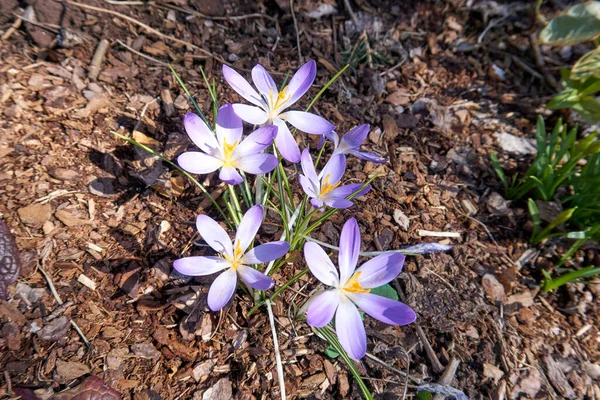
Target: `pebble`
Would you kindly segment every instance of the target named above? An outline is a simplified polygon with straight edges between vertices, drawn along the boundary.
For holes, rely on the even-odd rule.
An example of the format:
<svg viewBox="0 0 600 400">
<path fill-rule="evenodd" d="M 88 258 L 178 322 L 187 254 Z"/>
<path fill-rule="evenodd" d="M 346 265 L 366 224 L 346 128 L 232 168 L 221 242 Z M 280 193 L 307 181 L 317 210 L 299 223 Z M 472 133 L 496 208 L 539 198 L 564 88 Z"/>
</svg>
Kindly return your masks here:
<svg viewBox="0 0 600 400">
<path fill-rule="evenodd" d="M 51 217 L 52 213 L 52 207 L 48 204 L 42 204 L 37 203 L 18 209 L 17 212 L 22 222 L 27 225 L 37 228 L 39 228 Z"/>
</svg>

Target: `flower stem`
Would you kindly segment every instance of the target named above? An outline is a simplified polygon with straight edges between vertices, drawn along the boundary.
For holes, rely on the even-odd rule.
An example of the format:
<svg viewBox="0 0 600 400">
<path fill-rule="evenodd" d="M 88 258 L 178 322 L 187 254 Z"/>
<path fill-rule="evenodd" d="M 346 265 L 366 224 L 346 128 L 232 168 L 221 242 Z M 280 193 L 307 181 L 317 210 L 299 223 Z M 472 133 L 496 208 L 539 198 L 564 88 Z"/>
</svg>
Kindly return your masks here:
<svg viewBox="0 0 600 400">
<path fill-rule="evenodd" d="M 269 298 L 268 301 L 274 301 L 282 292 L 309 272 L 309 268 L 306 268 L 279 287 Z M 252 307 L 248 312 L 248 316 L 252 315 L 258 308 L 265 304 L 267 300 L 263 300 Z"/>
<path fill-rule="evenodd" d="M 199 115 L 205 123 L 210 129 L 214 131 L 213 127 L 211 125 L 206 118 L 204 114 L 197 103 L 194 98 L 191 94 L 183 81 L 178 74 L 170 64 L 169 63 L 169 68 L 170 68 L 173 75 L 176 80 L 182 88 L 196 109 Z"/>
<path fill-rule="evenodd" d="M 237 195 L 235 191 L 235 187 L 232 185 L 228 184 L 228 189 L 230 196 L 230 198 L 233 203 L 234 210 L 233 211 L 232 216 L 234 217 L 234 221 L 237 227 L 242 219 L 242 213 L 240 204 L 238 200 Z M 228 203 L 228 209 L 230 205 Z"/>
<path fill-rule="evenodd" d="M 317 328 L 316 330 L 335 350 L 343 358 L 360 388 L 364 398 L 368 400 L 374 400 L 373 396 L 364 382 L 352 359 L 348 355 L 342 347 L 339 341 L 333 332 L 331 332 L 327 327 L 322 328 Z"/>
</svg>

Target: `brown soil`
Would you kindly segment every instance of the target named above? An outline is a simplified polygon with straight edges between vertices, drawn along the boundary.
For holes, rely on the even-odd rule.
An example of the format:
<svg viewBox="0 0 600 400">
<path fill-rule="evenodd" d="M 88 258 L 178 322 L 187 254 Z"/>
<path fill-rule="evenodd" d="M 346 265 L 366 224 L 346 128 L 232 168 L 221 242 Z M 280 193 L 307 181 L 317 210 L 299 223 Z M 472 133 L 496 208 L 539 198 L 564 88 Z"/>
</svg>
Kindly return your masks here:
<svg viewBox="0 0 600 400">
<path fill-rule="evenodd" d="M 184 113 L 193 109 L 164 63 L 173 63 L 207 115 L 212 107 L 199 70 L 200 66 L 216 81 L 219 100 L 236 101 L 236 96 L 221 78 L 221 58 L 246 75 L 258 61 L 280 79 L 299 66 L 296 32 L 287 0 L 252 2 L 176 0 L 128 6 L 93 0 L 84 3 L 119 15 L 78 7 L 75 2 L 31 1 L 38 24 L 24 22 L 8 32 L 22 10 L 15 1 L 1 0 L 0 30 L 5 37 L 0 52 L 0 215 L 13 232 L 21 252 L 22 268 L 19 281 L 10 287 L 8 300 L 0 303 L 0 368 L 4 373 L 0 393 L 5 398 L 45 398 L 95 375 L 125 398 L 144 399 L 275 399 L 280 398 L 270 326 L 264 309 L 248 317 L 253 301 L 240 290 L 233 304 L 219 313 L 209 313 L 204 300 L 211 278 L 193 279 L 172 272 L 173 259 L 202 252 L 192 221 L 199 212 L 218 216 L 199 190 L 161 163 L 110 135 L 110 130 L 135 135 L 173 159 L 190 145 L 181 125 Z M 319 101 L 315 110 L 335 123 L 341 133 L 363 122 L 373 126 L 366 149 L 387 155 L 391 161 L 381 167 L 349 158 L 348 179 L 358 182 L 378 171 L 382 172 L 369 195 L 353 208 L 338 213 L 314 236 L 335 245 L 344 220 L 356 216 L 363 235 L 363 251 L 386 250 L 433 240 L 455 245 L 451 252 L 409 258 L 398 281 L 419 317 L 416 324 L 398 329 L 366 318 L 370 352 L 389 367 L 367 358 L 357 364 L 376 398 L 393 399 L 415 394 L 418 384 L 439 382 L 446 366 L 459 364 L 454 376 L 444 381 L 473 398 L 599 398 L 599 285 L 570 285 L 549 295 L 539 291 L 540 270 L 550 270 L 566 243 L 552 242 L 536 247 L 529 244 L 528 215 L 522 203 L 506 204 L 497 194 L 503 192 L 489 161 L 489 153 L 495 150 L 510 173 L 526 167 L 528 159 L 503 152 L 494 134 L 505 132 L 532 139 L 535 119 L 552 93 L 534 59 L 528 36 L 536 29 L 532 7 L 459 1 L 403 2 L 362 0 L 353 2 L 355 23 L 341 1 L 299 1 L 294 3 L 303 60 L 318 59 L 319 73 L 309 98 L 334 74 L 363 33 L 369 40 L 370 55 L 331 87 Z M 324 356 L 325 345 L 304 323 L 294 323 L 289 316 L 317 284 L 306 276 L 274 306 L 289 398 L 359 398 L 360 392 L 343 361 Z M 568 65 L 578 57 L 542 48 L 547 59 L 546 72 L 558 76 L 559 65 Z M 96 82 L 90 79 L 92 57 L 100 39 L 111 42 Z M 280 237 L 281 226 L 272 214 L 259 234 L 265 241 Z M 300 255 L 274 278 L 279 285 L 305 267 Z M 581 251 L 574 261 L 600 265 L 597 249 Z M 338 14 L 314 19 L 306 14 L 330 4 Z M 459 238 L 423 237 L 422 231 L 461 233 Z M 223 193 L 214 175 L 204 180 L 216 197 Z M 134 20 L 181 41 L 177 42 L 148 32 Z M 204 17 L 168 9 L 173 6 L 203 13 Z M 397 222 L 403 215 L 411 222 L 406 230 Z M 316 139 L 303 135 L 304 146 L 316 144 Z M 266 17 L 223 18 L 265 13 Z M 118 40 L 150 58 L 145 58 L 121 45 Z M 504 17 L 499 24 L 486 31 L 492 20 Z"/>
</svg>

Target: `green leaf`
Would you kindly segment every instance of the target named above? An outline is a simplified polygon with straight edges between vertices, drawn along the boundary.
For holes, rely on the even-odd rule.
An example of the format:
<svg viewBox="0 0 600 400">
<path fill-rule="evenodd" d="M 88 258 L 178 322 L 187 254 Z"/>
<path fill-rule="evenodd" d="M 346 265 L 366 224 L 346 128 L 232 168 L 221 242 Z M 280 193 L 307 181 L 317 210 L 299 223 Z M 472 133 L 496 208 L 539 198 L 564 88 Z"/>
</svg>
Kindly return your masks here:
<svg viewBox="0 0 600 400">
<path fill-rule="evenodd" d="M 596 1 L 590 1 L 585 3 L 576 5 L 570 8 L 566 13 L 555 18 L 541 31 L 539 38 L 542 43 L 561 46 L 566 46 L 573 45 L 595 39 L 596 37 L 600 36 L 600 2 Z"/>
<path fill-rule="evenodd" d="M 396 290 L 389 284 L 385 284 L 385 285 L 371 289 L 370 293 L 373 294 L 381 296 L 397 301 L 399 300 L 398 294 Z"/>
<path fill-rule="evenodd" d="M 506 177 L 497 157 L 496 153 L 492 151 L 490 154 L 490 158 L 492 163 L 492 166 L 497 175 L 503 184 L 505 189 L 505 192 L 508 192 L 509 185 Z"/>
<path fill-rule="evenodd" d="M 535 237 L 540 228 L 541 222 L 540 213 L 539 215 L 539 210 L 535 202 L 532 198 L 528 198 L 528 206 L 530 214 L 534 223 L 534 229 L 532 234 L 532 238 Z"/>
<path fill-rule="evenodd" d="M 583 56 L 576 62 L 571 71 L 570 79 L 579 80 L 584 80 L 591 76 L 598 78 L 600 78 L 600 48 L 596 48 Z"/>
<path fill-rule="evenodd" d="M 571 108 L 580 101 L 579 93 L 576 89 L 572 88 L 567 88 L 561 92 L 552 99 L 546 106 L 550 109 L 556 109 Z"/>
<path fill-rule="evenodd" d="M 419 391 L 415 397 L 415 400 L 432 400 L 433 398 L 432 394 L 428 391 L 422 390 L 423 391 Z"/>
<path fill-rule="evenodd" d="M 326 356 L 332 359 L 338 358 L 340 354 L 332 347 L 331 346 L 324 352 Z"/>
<path fill-rule="evenodd" d="M 594 124 L 600 122 L 600 103 L 594 97 L 590 96 L 581 96 L 579 103 L 575 104 L 572 108 L 579 113 L 582 119 L 591 124 Z"/>
</svg>

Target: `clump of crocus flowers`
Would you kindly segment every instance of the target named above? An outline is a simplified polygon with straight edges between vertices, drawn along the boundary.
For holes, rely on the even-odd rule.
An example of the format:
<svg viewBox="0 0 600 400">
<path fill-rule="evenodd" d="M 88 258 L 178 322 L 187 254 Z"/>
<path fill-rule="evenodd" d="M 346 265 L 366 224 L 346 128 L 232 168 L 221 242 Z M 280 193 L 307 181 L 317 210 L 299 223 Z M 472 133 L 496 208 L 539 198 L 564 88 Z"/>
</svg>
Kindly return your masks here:
<svg viewBox="0 0 600 400">
<path fill-rule="evenodd" d="M 367 351 L 366 333 L 359 309 L 375 319 L 391 325 L 406 325 L 414 321 L 417 315 L 405 304 L 371 293 L 373 289 L 391 282 L 401 272 L 405 256 L 397 252 L 384 253 L 366 262 L 357 268 L 361 244 L 358 222 L 353 217 L 344 224 L 340 238 L 337 268 L 320 245 L 310 241 L 308 235 L 323 222 L 323 212 L 352 207 L 356 198 L 364 195 L 372 188 L 366 183 L 343 184 L 347 155 L 377 163 L 387 162 L 385 158 L 359 149 L 369 133 L 369 125 L 357 126 L 340 138 L 334 130 L 335 126 L 324 118 L 311 112 L 290 109 L 310 88 L 316 77 L 316 62 L 310 61 L 302 66 L 281 90 L 270 75 L 260 64 L 254 67 L 251 75 L 254 86 L 230 67 L 223 66 L 223 76 L 232 88 L 250 104 L 226 104 L 218 109 L 214 129 L 196 114 L 187 113 L 184 124 L 187 134 L 200 151 L 185 152 L 178 157 L 178 164 L 189 173 L 205 175 L 219 170 L 219 179 L 229 186 L 230 196 L 227 207 L 237 228 L 233 240 L 217 221 L 205 215 L 199 215 L 195 223 L 199 234 L 215 254 L 180 258 L 174 262 L 174 268 L 182 274 L 194 276 L 218 274 L 210 287 L 207 299 L 210 310 L 217 311 L 226 306 L 234 296 L 239 280 L 252 291 L 270 291 L 275 285 L 270 275 L 277 269 L 285 265 L 285 257 L 290 251 L 301 250 L 311 273 L 329 289 L 317 293 L 307 304 L 306 322 L 316 328 L 326 327 L 333 321 L 340 344 L 350 357 L 360 360 Z M 321 135 L 321 147 L 328 138 L 333 144 L 333 154 L 318 168 L 322 155 L 313 157 L 307 147 L 302 152 L 288 124 L 305 133 Z M 282 240 L 260 244 L 254 244 L 267 209 L 274 210 L 283 219 Z M 296 177 L 304 195 L 300 202 L 290 198 L 291 184 L 282 159 L 290 163 L 300 163 L 301 173 Z M 244 138 L 242 120 L 253 125 L 255 130 Z M 241 192 L 247 211 L 242 215 L 235 187 Z M 245 174 L 254 175 L 255 196 L 248 190 L 251 186 Z M 269 193 L 274 193 L 274 199 L 267 198 Z"/>
</svg>

